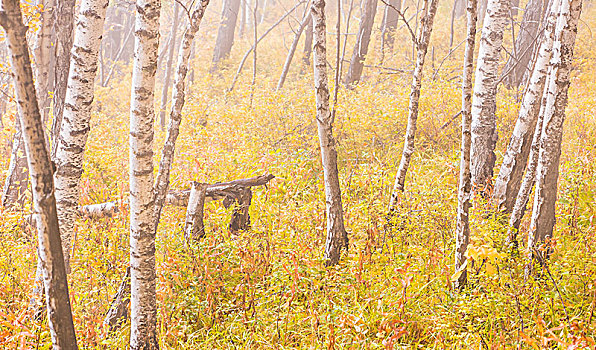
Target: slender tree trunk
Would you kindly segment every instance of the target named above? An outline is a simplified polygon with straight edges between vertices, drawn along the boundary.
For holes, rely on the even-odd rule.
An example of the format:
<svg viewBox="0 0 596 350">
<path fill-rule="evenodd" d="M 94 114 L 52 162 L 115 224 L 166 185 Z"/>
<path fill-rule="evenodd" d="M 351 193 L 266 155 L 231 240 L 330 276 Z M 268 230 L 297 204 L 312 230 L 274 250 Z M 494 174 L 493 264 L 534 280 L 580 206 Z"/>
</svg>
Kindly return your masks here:
<svg viewBox="0 0 596 350">
<path fill-rule="evenodd" d="M 234 39 L 235 28 L 237 20 L 241 0 L 224 0 L 224 2 L 221 20 L 216 42 L 212 64 L 210 71 L 212 73 L 216 71 L 220 61 L 227 58 L 230 54 Z"/>
<path fill-rule="evenodd" d="M 399 193 L 404 191 L 405 180 L 411 157 L 414 151 L 414 145 L 416 130 L 417 119 L 419 112 L 419 101 L 423 69 L 428 46 L 433 26 L 434 18 L 437 10 L 438 0 L 425 0 L 424 4 L 422 21 L 417 38 L 417 56 L 416 65 L 412 80 L 408 112 L 408 121 L 403 150 L 390 201 L 388 217 L 390 220 L 395 209 L 396 203 Z"/>
<path fill-rule="evenodd" d="M 130 349 L 158 349 L 157 328 L 156 281 L 155 261 L 154 196 L 152 191 L 153 181 L 153 142 L 154 132 L 153 128 L 154 112 L 153 103 L 159 44 L 159 25 L 161 0 L 137 0 L 136 5 L 135 42 L 135 54 L 133 62 L 130 119 L 130 153 L 129 157 L 130 167 L 130 256 L 131 278 L 131 326 Z"/>
<path fill-rule="evenodd" d="M 192 14 L 190 22 L 182 35 L 182 41 L 179 48 L 175 79 L 172 92 L 172 104 L 166 138 L 162 151 L 161 159 L 153 191 L 155 200 L 154 205 L 154 231 L 156 231 L 160 218 L 162 209 L 166 198 L 169 185 L 170 172 L 175 153 L 175 146 L 182 118 L 182 111 L 185 101 L 185 79 L 189 69 L 189 60 L 193 41 L 198 30 L 206 8 L 209 4 L 209 0 L 202 0 L 198 8 Z"/>
<path fill-rule="evenodd" d="M 401 10 L 401 0 L 392 0 L 387 2 L 395 8 L 386 5 L 382 25 L 382 41 L 381 45 L 383 53 L 387 50 L 392 50 L 394 45 L 395 39 L 395 31 L 396 31 L 399 18 L 399 13 L 394 9 Z"/>
<path fill-rule="evenodd" d="M 570 83 L 570 74 L 577 31 L 577 26 L 582 7 L 582 0 L 562 0 L 561 15 L 557 24 L 558 40 L 554 42 L 551 75 L 547 86 L 546 95 L 547 99 L 542 128 L 542 132 L 536 174 L 536 185 L 531 224 L 528 239 L 528 249 L 534 257 L 540 252 L 540 244 L 548 241 L 552 236 L 555 223 L 555 206 L 557 195 L 557 186 L 562 135 L 568 96 L 568 90 Z M 551 250 L 547 248 L 543 257 L 548 257 Z"/>
<path fill-rule="evenodd" d="M 308 19 L 307 24 L 305 28 L 305 37 L 303 55 L 302 59 L 305 66 L 310 66 L 310 57 L 313 50 L 313 23 L 312 16 L 308 14 Z"/>
<path fill-rule="evenodd" d="M 467 5 L 467 36 L 463 68 L 462 77 L 462 137 L 458 200 L 456 233 L 455 271 L 462 271 L 456 282 L 456 287 L 461 288 L 466 284 L 467 278 L 467 273 L 465 269 L 465 265 L 466 259 L 465 255 L 469 242 L 470 235 L 469 220 L 469 209 L 471 206 L 471 191 L 472 187 L 470 168 L 471 126 L 471 114 L 474 54 L 477 19 L 477 0 L 468 0 Z"/>
<path fill-rule="evenodd" d="M 312 15 L 314 27 L 314 83 L 316 95 L 316 116 L 324 176 L 326 200 L 327 228 L 327 235 L 325 247 L 325 257 L 327 265 L 334 265 L 338 263 L 342 248 L 348 249 L 348 237 L 344 226 L 340 184 L 337 163 L 337 157 L 336 142 L 332 131 L 333 121 L 329 107 L 329 96 L 327 70 L 326 43 L 325 0 L 314 0 L 312 6 Z"/>
<path fill-rule="evenodd" d="M 172 22 L 171 37 L 172 39 L 169 46 L 168 60 L 166 64 L 166 69 L 164 82 L 161 101 L 160 116 L 160 125 L 164 130 L 166 123 L 166 114 L 167 106 L 168 94 L 171 78 L 174 56 L 177 40 L 178 19 L 179 13 L 179 5 L 176 3 L 174 3 L 174 17 Z"/>
<path fill-rule="evenodd" d="M 51 86 L 49 77 L 50 67 L 50 62 L 52 39 L 53 9 L 54 5 L 54 0 L 39 0 L 38 3 L 43 6 L 43 10 L 41 14 L 41 26 L 37 33 L 35 45 L 36 87 L 40 110 L 44 124 L 47 122 L 49 115 L 49 91 L 53 90 Z"/>
<path fill-rule="evenodd" d="M 352 87 L 360 80 L 370 41 L 373 26 L 376 13 L 378 0 L 365 0 L 363 6 L 364 7 L 357 38 L 346 79 L 345 83 L 347 87 Z"/>
<path fill-rule="evenodd" d="M 79 204 L 79 184 L 83 170 L 84 152 L 90 127 L 91 107 L 94 96 L 94 84 L 97 72 L 98 58 L 108 0 L 82 0 L 77 18 L 77 24 L 75 29 L 73 47 L 71 54 L 72 59 L 63 112 L 63 118 L 55 157 L 56 171 L 54 178 L 58 212 L 66 269 L 70 273 L 70 255 L 71 241 L 75 231 L 75 225 Z"/>
<path fill-rule="evenodd" d="M 2 195 L 2 207 L 9 207 L 16 204 L 21 206 L 23 205 L 28 184 L 28 170 L 22 131 L 20 122 L 21 116 L 17 114 L 15 122 L 16 123 L 15 128 L 16 131 L 13 137 L 11 154 L 8 172 L 8 175 L 5 180 Z"/>
<path fill-rule="evenodd" d="M 517 57 L 510 57 L 502 70 L 506 73 L 503 80 L 504 84 L 511 88 L 517 88 L 524 81 L 524 77 L 528 75 L 530 61 L 534 53 L 534 47 L 538 47 L 539 43 L 536 39 L 540 25 L 543 12 L 544 0 L 530 0 L 525 7 L 524 14 L 520 30 L 515 42 L 515 52 L 518 54 Z"/>
<path fill-rule="evenodd" d="M 205 195 L 208 184 L 203 183 L 193 182 L 192 185 L 188 203 L 184 231 L 185 242 L 195 241 L 203 237 L 205 234 L 203 218 L 203 212 L 205 200 Z"/>
<path fill-rule="evenodd" d="M 304 13 L 302 21 L 296 33 L 293 41 L 285 61 L 276 90 L 280 90 L 282 88 L 288 73 L 293 57 L 298 45 L 300 37 L 301 37 L 302 33 L 307 26 L 312 20 L 310 13 L 307 8 Z"/>
<path fill-rule="evenodd" d="M 454 12 L 455 18 L 459 18 L 463 16 L 466 12 L 466 0 L 455 0 L 454 3 Z"/>
<path fill-rule="evenodd" d="M 492 201 L 498 210 L 508 213 L 512 210 L 519 191 L 531 144 L 531 139 L 540 110 L 552 53 L 553 44 L 555 37 L 555 29 L 560 7 L 560 0 L 554 0 L 548 17 L 546 26 L 532 72 L 529 85 L 524 95 L 517 120 L 498 176 L 495 183 Z"/>
<path fill-rule="evenodd" d="M 494 166 L 496 158 L 494 151 L 498 137 L 496 127 L 496 99 L 500 53 L 503 40 L 503 32 L 508 20 L 510 4 L 510 0 L 489 0 L 479 45 L 473 97 L 471 130 L 472 134 L 471 155 L 471 170 L 473 186 L 483 193 L 488 192 L 492 179 Z"/>
<path fill-rule="evenodd" d="M 23 26 L 19 0 L 2 0 L 2 10 L 0 14 L 0 24 L 5 29 L 11 58 L 11 67 L 14 78 L 15 93 L 18 107 L 32 185 L 32 189 L 35 220 L 38 232 L 39 254 L 43 268 L 47 310 L 51 336 L 54 349 L 77 349 L 77 346 L 69 298 L 67 278 L 63 259 L 54 193 L 52 168 L 45 140 L 42 121 L 37 101 L 26 37 L 27 26 Z"/>
<path fill-rule="evenodd" d="M 62 116 L 68 80 L 71 57 L 71 52 L 73 41 L 75 0 L 64 0 L 62 1 L 57 1 L 54 13 L 55 13 L 54 32 L 56 37 L 55 44 L 54 90 L 53 97 L 53 119 L 51 136 L 52 142 L 52 159 L 55 155 L 62 121 Z"/>
</svg>

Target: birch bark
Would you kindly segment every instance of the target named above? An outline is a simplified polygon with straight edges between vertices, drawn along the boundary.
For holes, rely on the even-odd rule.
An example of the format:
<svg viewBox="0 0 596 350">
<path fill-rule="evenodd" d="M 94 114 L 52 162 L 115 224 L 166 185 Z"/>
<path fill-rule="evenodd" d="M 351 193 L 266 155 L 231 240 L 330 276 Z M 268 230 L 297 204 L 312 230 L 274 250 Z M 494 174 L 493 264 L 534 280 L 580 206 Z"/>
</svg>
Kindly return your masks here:
<svg viewBox="0 0 596 350">
<path fill-rule="evenodd" d="M 495 183 L 492 201 L 498 210 L 509 214 L 513 208 L 517 195 L 519 191 L 531 144 L 531 139 L 540 110 L 552 53 L 556 23 L 559 16 L 561 0 L 554 0 L 548 17 L 546 26 L 537 57 L 531 75 L 530 82 L 523 98 L 518 117 L 497 178 Z"/>
<path fill-rule="evenodd" d="M 561 15 L 557 24 L 557 32 L 561 33 L 558 40 L 554 43 L 552 63 L 552 77 L 549 82 L 546 98 L 546 103 L 536 173 L 536 185 L 531 224 L 528 239 L 528 249 L 535 257 L 542 249 L 538 246 L 552 237 L 555 223 L 555 206 L 557 195 L 557 186 L 562 135 L 568 96 L 568 90 L 570 83 L 570 74 L 578 23 L 582 7 L 582 0 L 562 0 Z M 548 257 L 550 249 L 546 248 L 543 257 Z"/>
<path fill-rule="evenodd" d="M 461 155 L 459 181 L 458 202 L 456 228 L 456 239 L 455 268 L 456 272 L 461 270 L 461 274 L 455 282 L 457 288 L 461 288 L 466 284 L 467 278 L 467 272 L 465 268 L 466 257 L 465 256 L 469 242 L 470 235 L 469 220 L 469 209 L 471 206 L 471 190 L 472 186 L 470 168 L 471 124 L 471 114 L 474 53 L 477 21 L 477 0 L 467 0 L 467 35 L 463 69 L 462 76 L 462 132 Z"/>
<path fill-rule="evenodd" d="M 161 0 L 136 0 L 135 38 L 135 54 L 133 62 L 130 119 L 130 150 L 129 154 L 130 202 L 130 256 L 131 278 L 131 326 L 130 349 L 159 349 L 157 335 L 156 275 L 155 266 L 154 196 L 152 191 L 153 181 L 153 148 L 154 93 L 159 43 L 159 25 Z"/>
<path fill-rule="evenodd" d="M 422 12 L 423 16 L 419 32 L 417 36 L 417 55 L 416 66 L 413 75 L 408 110 L 408 120 L 402 155 L 396 176 L 394 185 L 390 201 L 388 218 L 391 218 L 395 209 L 399 193 L 404 191 L 405 180 L 411 157 L 414 151 L 414 145 L 416 130 L 417 119 L 419 112 L 419 102 L 422 78 L 423 69 L 428 46 L 433 26 L 434 17 L 437 11 L 438 0 L 425 0 Z"/>
<path fill-rule="evenodd" d="M 496 98 L 499 60 L 503 39 L 503 34 L 509 14 L 510 0 L 489 0 L 487 6 L 479 47 L 478 54 L 473 97 L 471 133 L 472 137 L 471 150 L 471 170 L 473 186 L 482 192 L 488 191 L 492 180 L 494 166 L 496 158 L 494 151 L 498 137 L 496 127 Z"/>
<path fill-rule="evenodd" d="M 42 121 L 37 102 L 26 36 L 27 27 L 23 23 L 19 0 L 2 0 L 2 11 L 0 11 L 0 25 L 5 29 L 9 50 L 11 54 L 10 59 L 18 110 L 23 136 L 32 186 L 34 213 L 38 233 L 39 257 L 42 262 L 48 319 L 52 341 L 54 349 L 77 349 L 76 340 L 69 298 L 67 278 L 62 253 L 54 193 L 52 168 L 45 141 Z"/>
<path fill-rule="evenodd" d="M 44 124 L 48 120 L 49 112 L 49 91 L 53 90 L 51 84 L 49 77 L 51 56 L 52 36 L 52 31 L 54 4 L 54 0 L 41 0 L 37 2 L 43 6 L 41 16 L 41 26 L 37 33 L 34 50 L 35 54 L 36 78 L 36 87 L 40 110 Z"/>
<path fill-rule="evenodd" d="M 378 0 L 365 0 L 363 6 L 364 7 L 357 38 L 346 79 L 345 84 L 350 87 L 357 83 L 361 77 L 370 41 L 373 26 L 376 13 Z"/>
<path fill-rule="evenodd" d="M 314 83 L 316 98 L 316 116 L 323 168 L 326 200 L 327 232 L 324 257 L 327 265 L 334 265 L 338 263 L 342 248 L 348 249 L 348 237 L 344 226 L 340 184 L 338 172 L 336 143 L 332 131 L 333 121 L 329 107 L 329 96 L 327 70 L 326 45 L 325 0 L 314 0 L 311 9 L 314 28 L 313 32 L 314 40 Z"/>
<path fill-rule="evenodd" d="M 63 118 L 55 157 L 56 171 L 54 176 L 57 205 L 66 270 L 70 273 L 70 254 L 71 240 L 75 230 L 75 225 L 79 204 L 79 184 L 83 170 L 84 152 L 90 128 L 91 106 L 94 96 L 94 83 L 97 71 L 99 52 L 108 0 L 81 0 L 74 36 L 71 64 L 63 112 Z"/>
</svg>

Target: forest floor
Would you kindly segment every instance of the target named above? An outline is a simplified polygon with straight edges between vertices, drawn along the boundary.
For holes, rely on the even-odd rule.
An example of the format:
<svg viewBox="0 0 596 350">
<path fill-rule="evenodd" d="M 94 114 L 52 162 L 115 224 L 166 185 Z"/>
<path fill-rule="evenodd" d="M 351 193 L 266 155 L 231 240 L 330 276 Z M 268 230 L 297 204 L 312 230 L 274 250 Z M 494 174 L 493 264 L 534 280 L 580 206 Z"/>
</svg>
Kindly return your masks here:
<svg viewBox="0 0 596 350">
<path fill-rule="evenodd" d="M 418 348 L 574 348 L 596 347 L 596 201 L 596 42 L 589 28 L 596 28 L 596 11 L 588 8 L 582 16 L 566 122 L 560 171 L 554 253 L 547 267 L 534 277 L 524 278 L 527 219 L 522 226 L 520 253 L 509 253 L 504 244 L 506 230 L 502 218 L 486 217 L 486 207 L 477 204 L 472 210 L 472 254 L 476 262 L 470 270 L 470 284 L 458 294 L 452 286 L 455 214 L 459 160 L 460 118 L 455 116 L 460 107 L 459 71 L 461 54 L 446 59 L 435 81 L 430 65 L 424 76 L 416 147 L 394 228 L 386 231 L 384 218 L 405 130 L 410 73 L 390 74 L 372 69 L 355 91 L 340 90 L 334 131 L 339 142 L 340 176 L 350 247 L 337 267 L 324 268 L 322 256 L 325 237 L 325 199 L 314 116 L 312 74 L 292 75 L 280 93 L 274 91 L 279 61 L 258 68 L 261 78 L 253 89 L 247 71 L 233 92 L 221 93 L 230 84 L 233 67 L 219 79 L 200 74 L 207 69 L 196 60 L 196 78 L 188 94 L 170 187 L 177 189 L 188 188 L 191 180 L 213 183 L 269 173 L 277 177 L 266 187 L 255 189 L 251 209 L 252 229 L 235 236 L 226 230 L 231 211 L 218 202 L 209 202 L 205 207 L 206 238 L 186 247 L 182 236 L 185 208 L 166 207 L 157 236 L 157 290 L 160 345 L 165 349 Z M 124 273 L 129 255 L 127 213 L 125 209 L 114 218 L 79 222 L 69 279 L 72 305 L 80 348 L 127 348 L 129 326 L 109 335 L 101 323 Z M 34 321 L 27 308 L 32 292 L 36 261 L 36 242 L 32 230 L 21 228 L 29 208 L 20 213 L 2 212 L 0 219 L 0 348 L 49 347 L 49 332 L 44 321 Z M 82 184 L 83 205 L 125 198 L 128 184 L 128 106 L 129 78 L 108 88 L 98 88 Z M 521 92 L 501 89 L 498 99 L 499 157 L 504 151 L 516 117 Z M 283 48 L 264 45 L 260 51 L 279 58 L 284 59 Z M 156 162 L 165 133 L 156 127 Z M 12 130 L 8 126 L 0 135 L 3 146 L 11 138 Z M 0 164 L 6 170 L 8 161 L 3 155 Z"/>
</svg>

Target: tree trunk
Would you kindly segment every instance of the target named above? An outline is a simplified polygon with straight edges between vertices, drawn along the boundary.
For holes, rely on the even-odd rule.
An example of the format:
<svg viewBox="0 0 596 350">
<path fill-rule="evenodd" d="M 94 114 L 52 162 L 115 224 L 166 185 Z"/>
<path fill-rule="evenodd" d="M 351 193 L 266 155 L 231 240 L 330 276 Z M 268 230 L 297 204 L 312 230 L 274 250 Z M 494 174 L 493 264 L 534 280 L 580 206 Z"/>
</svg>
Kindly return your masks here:
<svg viewBox="0 0 596 350">
<path fill-rule="evenodd" d="M 176 3 L 174 3 L 174 17 L 172 21 L 171 38 L 169 48 L 168 59 L 166 65 L 166 69 L 164 83 L 162 93 L 160 113 L 160 125 L 163 130 L 166 124 L 166 112 L 167 108 L 168 94 L 171 78 L 172 69 L 174 54 L 176 46 L 177 40 L 178 19 L 179 13 L 179 5 Z"/>
<path fill-rule="evenodd" d="M 528 75 L 530 61 L 534 53 L 534 47 L 538 47 L 538 40 L 536 40 L 543 12 L 544 0 L 530 0 L 525 7 L 524 14 L 520 30 L 515 42 L 515 51 L 518 57 L 510 57 L 502 70 L 506 74 L 503 80 L 504 84 L 510 88 L 517 88 L 524 81 L 524 77 Z"/>
<path fill-rule="evenodd" d="M 416 65 L 412 80 L 408 112 L 408 120 L 402 155 L 396 176 L 390 202 L 388 218 L 391 218 L 395 209 L 396 203 L 399 193 L 404 191 L 404 184 L 411 157 L 414 151 L 414 143 L 416 131 L 416 127 L 419 110 L 419 101 L 423 69 L 428 46 L 433 26 L 434 18 L 437 10 L 438 0 L 425 0 L 422 12 L 423 16 L 419 32 L 417 36 L 417 56 Z"/>
<path fill-rule="evenodd" d="M 456 235 L 455 270 L 462 272 L 455 282 L 457 288 L 462 288 L 466 283 L 467 279 L 466 262 L 466 258 L 465 254 L 469 243 L 470 234 L 469 221 L 469 209 L 471 206 L 471 191 L 472 187 L 470 168 L 471 126 L 471 114 L 474 54 L 477 19 L 477 0 L 468 0 L 467 7 L 467 35 L 462 77 L 462 135 L 459 182 Z"/>
<path fill-rule="evenodd" d="M 54 20 L 55 46 L 54 89 L 53 100 L 53 117 L 51 137 L 52 141 L 52 158 L 54 157 L 57 147 L 60 130 L 68 80 L 71 57 L 71 51 L 73 43 L 75 0 L 64 0 L 62 1 L 57 1 L 55 11 Z"/>
<path fill-rule="evenodd" d="M 184 237 L 186 242 L 196 241 L 204 236 L 205 234 L 203 218 L 203 212 L 205 201 L 205 195 L 208 184 L 196 182 L 193 182 L 192 185 L 188 203 L 184 231 Z"/>
<path fill-rule="evenodd" d="M 133 63 L 130 118 L 130 153 L 129 157 L 130 197 L 130 256 L 131 278 L 131 315 L 130 348 L 134 350 L 139 349 L 155 349 L 159 347 L 157 336 L 156 275 L 155 266 L 154 196 L 152 191 L 153 181 L 153 144 L 154 132 L 153 128 L 154 112 L 153 102 L 159 43 L 159 25 L 161 0 L 137 0 L 136 5 L 135 40 L 135 53 Z"/>
<path fill-rule="evenodd" d="M 220 61 L 227 58 L 229 56 L 234 40 L 234 34 L 241 0 L 224 0 L 224 2 L 221 21 L 216 41 L 212 63 L 210 71 L 212 73 L 216 71 Z"/>
<path fill-rule="evenodd" d="M 528 249 L 534 257 L 540 254 L 543 258 L 548 256 L 552 249 L 545 249 L 546 255 L 541 254 L 539 245 L 552 237 L 555 223 L 555 206 L 557 195 L 557 186 L 563 127 L 568 96 L 568 90 L 570 83 L 570 74 L 578 23 L 582 7 L 582 0 L 563 0 L 561 7 L 561 15 L 557 24 L 558 40 L 554 42 L 551 75 L 548 82 L 545 97 L 547 101 L 544 115 L 538 160 L 536 172 L 536 185 L 531 224 L 528 239 Z"/>
<path fill-rule="evenodd" d="M 303 60 L 305 66 L 310 66 L 310 57 L 313 50 L 313 23 L 312 16 L 308 14 L 308 19 L 307 24 L 304 30 L 305 30 L 305 37 L 303 55 L 302 61 Z"/>
<path fill-rule="evenodd" d="M 327 265 L 334 265 L 338 263 L 342 248 L 348 249 L 348 238 L 344 225 L 342 204 L 337 161 L 336 143 L 332 131 L 333 121 L 329 107 L 329 95 L 327 69 L 326 44 L 325 0 L 314 0 L 311 9 L 314 27 L 314 83 L 316 95 L 316 116 L 323 168 L 326 200 L 327 228 L 327 234 L 324 257 Z"/>
<path fill-rule="evenodd" d="M 90 128 L 91 106 L 94 96 L 94 84 L 96 76 L 98 63 L 98 55 L 101 42 L 106 11 L 109 0 L 82 0 L 77 18 L 77 24 L 75 30 L 73 48 L 71 53 L 72 57 L 63 113 L 63 118 L 55 157 L 56 171 L 54 178 L 58 212 L 66 269 L 70 272 L 70 257 L 71 239 L 74 235 L 76 216 L 79 205 L 79 185 L 81 176 L 83 172 L 84 152 Z"/>
<path fill-rule="evenodd" d="M 357 38 L 346 79 L 345 83 L 347 87 L 352 87 L 359 81 L 361 77 L 365 59 L 367 54 L 376 12 L 378 0 L 365 0 L 362 7 L 364 7 Z"/>
<path fill-rule="evenodd" d="M 49 92 L 53 90 L 49 77 L 51 56 L 53 14 L 54 8 L 54 0 L 39 0 L 38 4 L 43 6 L 43 10 L 41 14 L 41 26 L 37 33 L 35 45 L 36 87 L 40 110 L 44 124 L 47 122 L 49 115 L 49 109 L 50 105 Z"/>
<path fill-rule="evenodd" d="M 161 159 L 155 184 L 153 190 L 155 200 L 154 205 L 154 231 L 156 231 L 158 226 L 163 206 L 166 198 L 169 182 L 170 172 L 175 153 L 175 146 L 182 118 L 182 111 L 185 101 L 185 79 L 188 72 L 189 60 L 193 41 L 198 30 L 206 8 L 209 4 L 209 0 L 202 0 L 198 8 L 193 12 L 189 23 L 183 33 L 177 60 L 176 74 L 172 92 L 172 104 L 166 138 L 162 151 Z"/>
<path fill-rule="evenodd" d="M 497 210 L 508 213 L 512 210 L 519 191 L 531 144 L 531 139 L 540 110 L 551 58 L 556 24 L 560 9 L 560 0 L 554 0 L 551 10 L 548 17 L 546 26 L 532 72 L 529 85 L 524 95 L 517 120 L 495 184 L 492 200 Z"/>
<path fill-rule="evenodd" d="M 472 135 L 471 154 L 471 170 L 473 186 L 482 193 L 488 192 L 492 179 L 494 166 L 496 158 L 494 151 L 498 137 L 496 127 L 496 101 L 499 61 L 504 29 L 509 15 L 510 0 L 489 0 L 479 45 L 473 97 L 471 131 Z"/>
<path fill-rule="evenodd" d="M 459 18 L 463 16 L 466 12 L 466 0 L 455 0 L 454 3 L 454 14 L 455 18 Z M 477 14 L 477 10 L 476 8 L 476 12 Z"/>
<path fill-rule="evenodd" d="M 394 45 L 395 37 L 395 31 L 396 31 L 399 18 L 399 14 L 396 10 L 401 10 L 401 0 L 391 0 L 387 2 L 392 5 L 394 8 L 386 5 L 382 25 L 382 43 L 381 45 L 383 53 L 387 50 L 392 50 Z"/>
<path fill-rule="evenodd" d="M 51 336 L 54 349 L 77 349 L 77 345 L 70 304 L 67 279 L 62 252 L 54 193 L 52 168 L 49 155 L 46 147 L 42 121 L 37 101 L 26 37 L 27 27 L 23 25 L 19 0 L 3 0 L 0 15 L 0 24 L 5 30 L 11 57 L 10 61 L 14 80 L 15 92 L 29 169 L 31 178 L 35 221 L 37 226 L 39 247 L 38 251 L 43 268 L 47 310 Z"/>
<path fill-rule="evenodd" d="M 21 206 L 23 205 L 28 184 L 28 168 L 23 139 L 23 135 L 20 122 L 21 117 L 17 112 L 15 123 L 16 121 L 15 129 L 16 131 L 13 137 L 12 147 L 8 172 L 8 175 L 5 180 L 2 195 L 2 206 L 6 208 L 16 204 Z"/>
<path fill-rule="evenodd" d="M 312 23 L 312 16 L 311 18 L 310 13 L 307 8 L 306 10 L 301 23 L 296 33 L 293 41 L 285 61 L 276 90 L 280 90 L 282 88 L 288 73 L 295 52 L 298 45 L 299 40 L 302 33 L 307 26 L 309 22 Z"/>
</svg>

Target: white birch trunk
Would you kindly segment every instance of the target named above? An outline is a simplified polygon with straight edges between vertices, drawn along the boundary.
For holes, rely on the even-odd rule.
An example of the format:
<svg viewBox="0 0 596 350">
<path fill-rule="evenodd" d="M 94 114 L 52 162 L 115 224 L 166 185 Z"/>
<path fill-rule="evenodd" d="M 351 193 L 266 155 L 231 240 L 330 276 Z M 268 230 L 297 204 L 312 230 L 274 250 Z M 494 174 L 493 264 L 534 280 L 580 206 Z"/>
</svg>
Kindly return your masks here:
<svg viewBox="0 0 596 350">
<path fill-rule="evenodd" d="M 530 83 L 524 95 L 517 120 L 494 187 L 493 202 L 499 211 L 508 213 L 512 210 L 519 191 L 531 144 L 531 140 L 541 106 L 550 61 L 552 54 L 552 48 L 555 36 L 555 29 L 560 10 L 561 0 L 554 0 L 551 6 L 551 10 L 548 16 L 547 23 L 537 57 L 531 74 Z"/>
<path fill-rule="evenodd" d="M 45 140 L 42 121 L 37 102 L 29 53 L 26 38 L 27 27 L 23 25 L 19 0 L 2 0 L 2 11 L 0 11 L 0 24 L 5 29 L 9 50 L 11 54 L 11 68 L 14 81 L 16 99 L 25 146 L 32 187 L 35 220 L 38 233 L 38 251 L 43 269 L 48 319 L 52 341 L 53 349 L 77 349 L 77 346 L 69 298 L 67 278 L 62 252 L 54 192 L 52 168 Z"/>
<path fill-rule="evenodd" d="M 94 84 L 98 63 L 98 57 L 108 0 L 82 0 L 80 6 L 75 29 L 73 47 L 71 54 L 71 63 L 59 139 L 55 156 L 56 172 L 54 176 L 58 215 L 60 225 L 63 249 L 67 272 L 70 272 L 70 254 L 71 240 L 74 235 L 75 225 L 79 204 L 79 184 L 83 169 L 84 153 L 90 127 L 91 107 L 94 96 Z"/>
<path fill-rule="evenodd" d="M 388 218 L 392 217 L 400 193 L 404 191 L 405 178 L 408 170 L 411 157 L 414 151 L 415 145 L 414 143 L 417 125 L 417 120 L 419 112 L 419 102 L 422 78 L 423 69 L 428 46 L 433 26 L 434 18 L 437 11 L 438 0 L 425 0 L 422 12 L 424 14 L 417 38 L 417 57 L 416 64 L 412 79 L 408 110 L 408 120 L 407 127 L 402 154 L 390 200 Z"/>
<path fill-rule="evenodd" d="M 462 288 L 465 284 L 467 280 L 467 273 L 464 265 L 466 261 L 465 255 L 469 242 L 470 235 L 469 220 L 469 209 L 471 206 L 471 190 L 472 186 L 470 168 L 471 124 L 471 114 L 474 53 L 477 19 L 477 0 L 467 0 L 467 36 L 462 77 L 462 136 L 458 199 L 456 233 L 455 272 L 462 270 L 460 275 L 455 283 L 457 288 Z"/>
<path fill-rule="evenodd" d="M 186 242 L 196 241 L 205 235 L 203 217 L 203 210 L 204 208 L 206 191 L 208 184 L 196 182 L 193 182 L 192 185 L 187 208 L 184 230 L 184 237 Z"/>
<path fill-rule="evenodd" d="M 338 263 L 342 248 L 348 249 L 348 239 L 343 220 L 343 212 L 338 172 L 336 143 L 332 130 L 333 120 L 329 108 L 329 96 L 327 70 L 326 45 L 325 0 L 314 0 L 311 9 L 314 28 L 314 84 L 316 96 L 316 116 L 323 168 L 326 200 L 327 228 L 327 234 L 324 255 L 327 265 L 334 265 Z"/>
<path fill-rule="evenodd" d="M 542 132 L 536 174 L 536 185 L 531 224 L 528 239 L 528 249 L 535 257 L 540 249 L 539 245 L 552 237 L 555 223 L 555 206 L 557 195 L 557 186 L 563 127 L 568 96 L 568 90 L 570 83 L 570 74 L 578 23 L 582 6 L 582 0 L 562 0 L 561 15 L 557 24 L 557 31 L 559 39 L 554 43 L 553 50 L 551 78 L 547 87 L 546 104 L 542 128 Z M 550 249 L 546 248 L 544 257 L 548 257 Z"/>
<path fill-rule="evenodd" d="M 496 158 L 494 151 L 498 137 L 496 127 L 496 101 L 499 61 L 503 38 L 503 33 L 509 17 L 510 0 L 489 0 L 488 2 L 479 46 L 475 79 L 472 109 L 472 118 L 471 131 L 472 135 L 471 154 L 471 170 L 473 186 L 482 192 L 487 191 L 492 180 L 494 166 Z"/>
<path fill-rule="evenodd" d="M 44 124 L 47 120 L 49 115 L 49 91 L 53 90 L 51 87 L 49 78 L 51 55 L 53 14 L 54 0 L 41 0 L 37 2 L 43 6 L 43 10 L 41 14 L 41 26 L 37 33 L 35 44 L 36 80 L 36 87 L 40 110 Z"/>
<path fill-rule="evenodd" d="M 135 39 L 131 94 L 129 172 L 130 186 L 130 249 L 131 285 L 131 326 L 130 349 L 155 349 L 159 347 L 157 336 L 156 274 L 155 267 L 154 196 L 152 191 L 153 181 L 153 143 L 154 133 L 153 122 L 155 113 L 153 103 L 159 44 L 159 23 L 161 4 L 160 0 L 136 0 Z"/>
</svg>

